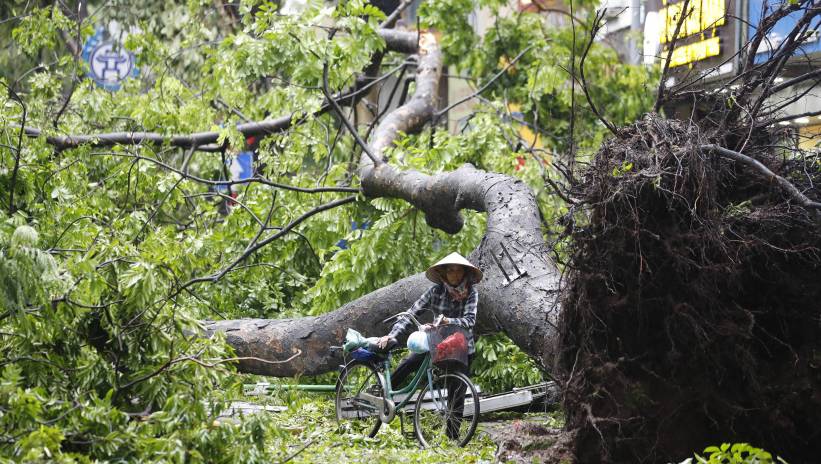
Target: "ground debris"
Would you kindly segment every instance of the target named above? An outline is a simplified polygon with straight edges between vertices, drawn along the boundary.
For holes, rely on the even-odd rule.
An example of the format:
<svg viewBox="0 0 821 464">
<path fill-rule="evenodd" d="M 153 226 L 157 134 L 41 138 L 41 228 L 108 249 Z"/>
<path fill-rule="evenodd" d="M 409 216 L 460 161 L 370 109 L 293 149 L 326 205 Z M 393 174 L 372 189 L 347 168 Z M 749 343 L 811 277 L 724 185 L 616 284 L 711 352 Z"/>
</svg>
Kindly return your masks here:
<svg viewBox="0 0 821 464">
<path fill-rule="evenodd" d="M 493 442 L 497 443 L 497 450 L 494 456 L 498 462 L 509 463 L 556 462 L 574 462 L 570 453 L 570 445 L 573 435 L 563 431 L 553 418 L 547 415 L 533 415 L 523 419 L 490 421 L 481 423 L 480 430 L 488 434 Z"/>
</svg>

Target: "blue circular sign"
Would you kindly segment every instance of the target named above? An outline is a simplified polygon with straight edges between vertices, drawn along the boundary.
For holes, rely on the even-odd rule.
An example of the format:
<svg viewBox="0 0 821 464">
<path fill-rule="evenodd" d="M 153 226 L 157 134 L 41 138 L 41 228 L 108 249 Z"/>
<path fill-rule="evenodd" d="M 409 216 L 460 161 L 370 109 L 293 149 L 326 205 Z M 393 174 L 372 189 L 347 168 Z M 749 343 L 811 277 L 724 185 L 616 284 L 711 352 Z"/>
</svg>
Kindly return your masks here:
<svg viewBox="0 0 821 464">
<path fill-rule="evenodd" d="M 88 75 L 99 85 L 114 92 L 119 89 L 122 81 L 130 76 L 136 76 L 138 71 L 135 65 L 135 56 L 126 50 L 123 46 L 112 40 L 104 40 L 104 31 L 102 27 L 98 27 L 94 35 L 89 38 L 84 45 L 82 57 L 89 64 L 90 70 Z"/>
</svg>

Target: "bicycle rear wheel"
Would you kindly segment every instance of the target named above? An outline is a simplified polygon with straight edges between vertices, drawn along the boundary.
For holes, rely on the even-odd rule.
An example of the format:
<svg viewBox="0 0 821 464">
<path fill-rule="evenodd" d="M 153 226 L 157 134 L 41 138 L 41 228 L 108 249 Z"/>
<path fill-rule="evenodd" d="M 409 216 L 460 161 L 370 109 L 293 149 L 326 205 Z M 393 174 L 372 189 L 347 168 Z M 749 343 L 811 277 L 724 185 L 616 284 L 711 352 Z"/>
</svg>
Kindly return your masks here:
<svg viewBox="0 0 821 464">
<path fill-rule="evenodd" d="M 337 420 L 340 426 L 347 432 L 374 438 L 381 425 L 379 412 L 384 400 L 383 380 L 376 370 L 371 364 L 359 361 L 353 361 L 344 367 L 337 382 L 335 403 Z"/>
<path fill-rule="evenodd" d="M 479 419 L 480 411 L 478 395 L 474 386 L 468 377 L 461 373 L 448 373 L 434 376 L 432 384 L 433 388 L 426 382 L 417 400 L 414 415 L 414 427 L 417 439 L 423 447 L 429 448 L 455 444 L 461 447 L 465 446 L 471 439 L 475 432 Z"/>
</svg>

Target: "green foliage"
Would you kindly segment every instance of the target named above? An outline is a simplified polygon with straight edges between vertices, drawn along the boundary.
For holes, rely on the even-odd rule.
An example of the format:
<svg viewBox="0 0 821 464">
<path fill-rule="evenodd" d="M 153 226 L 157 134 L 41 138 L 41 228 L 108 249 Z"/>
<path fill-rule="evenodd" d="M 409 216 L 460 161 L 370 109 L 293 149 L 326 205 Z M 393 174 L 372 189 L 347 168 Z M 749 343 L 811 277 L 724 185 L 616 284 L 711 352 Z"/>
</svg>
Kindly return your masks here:
<svg viewBox="0 0 821 464">
<path fill-rule="evenodd" d="M 7 220 L 0 211 L 0 218 L 3 222 L 0 228 L 0 308 L 4 309 L 7 315 L 24 311 L 28 305 L 46 304 L 51 293 L 59 287 L 62 280 L 57 273 L 57 265 L 52 256 L 36 247 L 40 237 L 35 229 L 27 225 L 19 225 L 15 227 L 15 221 Z M 10 229 L 14 231 L 8 236 Z"/>
<path fill-rule="evenodd" d="M 26 17 L 21 20 L 19 26 L 12 30 L 12 37 L 24 52 L 30 55 L 35 53 L 42 48 L 54 48 L 58 40 L 58 35 L 60 30 L 68 30 L 73 24 L 62 12 L 58 6 L 54 6 L 43 8 L 36 8 Z"/>
<path fill-rule="evenodd" d="M 445 55 L 447 62 L 457 64 L 461 57 L 467 56 L 477 42 L 478 38 L 469 22 L 469 17 L 475 7 L 474 2 L 470 0 L 446 0 L 444 1 L 422 2 L 418 12 L 424 27 L 431 28 L 444 32 L 440 44 Z"/>
<path fill-rule="evenodd" d="M 544 375 L 531 359 L 514 344 L 503 333 L 479 337 L 476 342 L 476 355 L 471 365 L 474 376 L 472 380 L 482 386 L 482 392 L 493 393 L 513 390 L 513 388 L 535 384 L 544 381 Z"/>
<path fill-rule="evenodd" d="M 772 454 L 762 449 L 757 448 L 746 443 L 724 443 L 719 446 L 710 446 L 704 449 L 705 456 L 695 455 L 695 461 L 691 457 L 681 463 L 684 464 L 690 464 L 694 462 L 702 464 L 770 464 L 779 463 L 786 464 L 786 461 L 779 457 L 773 459 Z"/>
<path fill-rule="evenodd" d="M 201 339 L 199 319 L 220 314 L 275 316 L 301 303 L 323 265 L 315 251 L 332 248 L 348 219 L 329 213 L 314 218 L 318 229 L 288 236 L 262 251 L 218 284 L 180 293 L 179 286 L 185 280 L 214 272 L 241 253 L 258 229 L 256 218 L 270 216 L 270 224 L 282 224 L 339 194 L 306 197 L 295 193 L 274 194 L 256 184 L 247 188 L 227 215 L 220 214 L 222 201 L 208 196 L 208 188 L 168 171 L 164 166 L 181 166 L 183 154 L 148 146 L 96 150 L 85 147 L 56 153 L 41 139 L 26 139 L 17 151 L 17 133 L 8 123 L 20 123 L 23 109 L 4 93 L 0 101 L 0 189 L 0 351 L 0 460 L 77 462 L 131 460 L 151 462 L 268 462 L 286 457 L 268 444 L 271 436 L 291 436 L 261 417 L 215 428 L 214 419 L 239 389 L 231 368 L 221 361 L 234 355 L 221 338 Z M 283 85 L 256 97 L 244 84 L 268 74 L 287 73 L 293 82 L 316 86 L 321 79 L 321 56 L 332 59 L 331 86 L 340 89 L 383 43 L 373 31 L 380 14 L 362 3 L 333 11 L 307 10 L 302 17 L 283 19 L 261 12 L 253 25 L 260 34 L 235 33 L 193 54 L 209 77 L 193 76 L 187 63 L 175 63 L 172 55 L 200 36 L 196 21 L 180 26 L 182 43 L 165 42 L 163 29 L 144 23 L 142 33 L 130 36 L 128 44 L 140 53 L 142 82 L 131 80 L 116 94 L 99 89 L 88 80 L 78 84 L 60 124 L 60 132 L 87 132 L 141 129 L 170 133 L 230 128 L 237 120 L 231 109 L 215 108 L 208 101 L 217 99 L 261 119 L 268 110 L 284 113 L 318 107 L 318 93 Z M 330 116 L 301 127 L 302 132 L 269 138 L 262 147 L 268 177 L 313 188 L 328 157 L 346 159 L 352 143 L 346 139 L 332 150 L 319 143 L 330 135 Z M 28 124 L 49 129 L 59 102 L 63 78 L 73 72 L 71 60 L 61 60 L 23 83 Z M 50 7 L 25 16 L 12 35 L 20 49 L 30 53 L 56 48 L 59 29 L 67 27 L 59 10 Z M 188 166 L 194 175 L 208 179 L 224 178 L 221 155 L 197 154 Z M 333 15 L 354 33 L 329 42 L 310 25 Z M 338 168 L 329 171 L 320 182 L 337 185 L 348 172 Z M 186 10 L 189 20 L 203 17 L 207 11 L 192 3 Z M 237 147 L 242 140 L 234 129 L 222 129 L 225 138 Z M 17 214 L 9 217 L 8 192 L 12 187 Z M 13 176 L 12 168 L 19 158 L 20 170 Z"/>
<path fill-rule="evenodd" d="M 269 437 L 266 443 L 281 456 L 296 455 L 291 462 L 308 464 L 322 462 L 391 464 L 397 462 L 430 463 L 454 462 L 465 463 L 483 463 L 492 462 L 496 447 L 485 434 L 479 432 L 465 448 L 452 447 L 422 450 L 415 439 L 402 436 L 399 417 L 388 425 L 383 425 L 377 435 L 372 439 L 344 432 L 338 429 L 334 416 L 333 396 L 284 391 L 266 400 L 269 404 L 289 406 L 287 411 L 271 415 L 270 419 L 283 433 Z M 406 432 L 412 432 L 412 416 L 404 416 Z M 252 397 L 252 401 L 259 401 L 259 397 Z"/>
<path fill-rule="evenodd" d="M 608 132 L 591 111 L 578 84 L 571 85 L 568 69 L 573 65 L 576 78 L 580 76 L 581 59 L 589 40 L 589 25 L 577 24 L 576 28 L 548 26 L 542 15 L 530 13 L 496 17 L 494 27 L 489 28 L 483 38 L 477 37 L 465 14 L 442 14 L 445 10 L 460 12 L 471 9 L 473 4 L 464 0 L 445 0 L 423 3 L 423 21 L 445 32 L 442 43 L 448 63 L 467 72 L 479 82 L 486 82 L 490 76 L 500 71 L 518 55 L 529 48 L 519 61 L 499 78 L 483 95 L 490 100 L 503 101 L 510 107 L 495 109 L 508 115 L 517 106 L 524 116 L 524 122 L 540 135 L 548 156 L 569 151 L 571 106 L 575 104 L 574 129 L 575 148 L 587 154 L 597 149 Z M 652 107 L 656 72 L 641 66 L 632 66 L 621 63 L 615 51 L 604 43 L 595 42 L 587 53 L 584 71 L 591 97 L 607 118 L 617 126 L 628 123 Z M 583 14 L 596 6 L 593 2 L 574 2 L 577 14 Z M 492 14 L 499 15 L 499 6 L 489 1 Z"/>
<path fill-rule="evenodd" d="M 0 216 L 0 277 L 1 281 L 0 346 L 4 354 L 0 367 L 0 456 L 23 462 L 54 459 L 60 462 L 73 462 L 86 456 L 112 460 L 123 459 L 156 460 L 159 456 L 171 462 L 198 461 L 212 454 L 241 457 L 251 461 L 265 460 L 267 455 L 254 441 L 269 431 L 270 425 L 252 421 L 212 438 L 207 425 L 225 400 L 219 390 L 191 388 L 191 384 L 224 388 L 226 393 L 237 390 L 226 369 L 209 367 L 177 356 L 187 350 L 202 362 L 223 358 L 229 353 L 220 339 L 206 340 L 183 335 L 197 328 L 193 319 L 160 313 L 153 314 L 157 325 L 148 328 L 159 333 L 150 334 L 127 324 L 160 288 L 153 267 L 139 262 L 121 268 L 118 279 L 122 304 L 104 306 L 104 319 L 100 319 L 89 299 L 97 292 L 92 278 L 88 285 L 78 285 L 82 267 L 58 261 L 42 247 L 39 235 L 34 228 Z M 116 282 L 106 291 L 118 291 Z M 233 440 L 237 447 L 228 449 Z"/>
</svg>

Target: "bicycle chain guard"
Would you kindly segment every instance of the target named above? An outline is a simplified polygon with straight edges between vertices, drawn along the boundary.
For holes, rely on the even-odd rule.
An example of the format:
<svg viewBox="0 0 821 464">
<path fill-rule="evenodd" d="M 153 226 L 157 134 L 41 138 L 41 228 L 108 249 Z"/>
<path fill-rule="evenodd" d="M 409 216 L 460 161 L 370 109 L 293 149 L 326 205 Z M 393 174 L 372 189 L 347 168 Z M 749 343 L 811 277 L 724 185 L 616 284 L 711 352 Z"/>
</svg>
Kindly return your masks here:
<svg viewBox="0 0 821 464">
<path fill-rule="evenodd" d="M 387 424 L 391 422 L 395 417 L 396 412 L 395 409 L 395 404 L 392 400 L 388 399 L 384 399 L 385 408 L 380 408 L 379 415 L 381 422 Z M 384 409 L 388 409 L 386 413 Z"/>
</svg>

